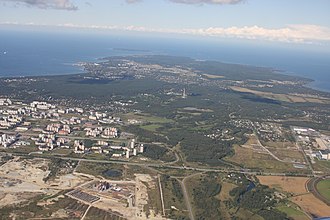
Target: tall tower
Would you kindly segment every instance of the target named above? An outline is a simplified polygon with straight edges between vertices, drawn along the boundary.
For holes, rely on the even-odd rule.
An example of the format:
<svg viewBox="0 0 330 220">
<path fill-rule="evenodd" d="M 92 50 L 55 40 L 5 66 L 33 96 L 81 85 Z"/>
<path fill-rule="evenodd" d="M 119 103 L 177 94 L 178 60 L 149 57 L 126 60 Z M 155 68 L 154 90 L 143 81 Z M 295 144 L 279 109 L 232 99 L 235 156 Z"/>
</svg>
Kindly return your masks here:
<svg viewBox="0 0 330 220">
<path fill-rule="evenodd" d="M 183 99 L 187 98 L 186 89 L 184 87 L 183 91 L 182 98 L 185 98 Z"/>
</svg>

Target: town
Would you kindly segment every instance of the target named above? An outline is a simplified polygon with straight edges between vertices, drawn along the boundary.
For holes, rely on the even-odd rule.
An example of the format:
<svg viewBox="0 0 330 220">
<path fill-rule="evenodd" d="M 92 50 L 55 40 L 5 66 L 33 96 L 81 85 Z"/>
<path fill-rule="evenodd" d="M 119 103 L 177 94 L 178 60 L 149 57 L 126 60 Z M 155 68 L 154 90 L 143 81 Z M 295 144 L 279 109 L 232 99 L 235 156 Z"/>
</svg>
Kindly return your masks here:
<svg viewBox="0 0 330 220">
<path fill-rule="evenodd" d="M 1 108 L 0 113 L 0 146 L 4 148 L 15 148 L 23 146 L 35 147 L 40 152 L 46 152 L 58 149 L 71 149 L 74 154 L 87 154 L 91 153 L 108 155 L 112 158 L 124 158 L 128 159 L 131 157 L 144 152 L 144 147 L 143 143 L 138 143 L 133 134 L 122 132 L 117 128 L 125 123 L 120 118 L 109 115 L 105 113 L 90 111 L 85 112 L 82 108 L 78 108 L 70 107 L 66 108 L 45 102 L 34 101 L 28 104 L 20 102 L 14 102 L 9 99 L 0 99 L 0 104 Z"/>
</svg>

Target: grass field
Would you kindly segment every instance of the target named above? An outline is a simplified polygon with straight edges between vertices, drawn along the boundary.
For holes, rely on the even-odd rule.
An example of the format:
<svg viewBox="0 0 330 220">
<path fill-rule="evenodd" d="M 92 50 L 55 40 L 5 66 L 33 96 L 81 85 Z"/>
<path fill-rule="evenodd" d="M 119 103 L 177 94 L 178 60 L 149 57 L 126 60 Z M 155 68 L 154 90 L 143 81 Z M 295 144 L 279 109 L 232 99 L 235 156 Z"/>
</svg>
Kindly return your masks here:
<svg viewBox="0 0 330 220">
<path fill-rule="evenodd" d="M 122 118 L 127 120 L 128 119 L 135 119 L 144 123 L 152 123 L 156 124 L 169 123 L 173 122 L 172 120 L 161 117 L 153 116 L 152 115 L 139 113 L 140 114 L 134 113 L 129 113 L 121 115 Z"/>
<path fill-rule="evenodd" d="M 321 171 L 325 173 L 330 173 L 330 161 L 325 161 L 316 159 L 314 164 L 312 164 L 314 170 Z"/>
<path fill-rule="evenodd" d="M 320 180 L 322 181 L 318 182 L 316 187 L 319 193 L 328 200 L 330 201 L 330 179 L 326 179 L 324 180 Z"/>
<path fill-rule="evenodd" d="M 307 220 L 310 218 L 308 217 L 301 211 L 296 209 L 297 208 L 286 206 L 280 206 L 276 208 L 278 209 L 278 210 L 287 214 L 288 216 L 289 217 L 295 220 Z"/>
<path fill-rule="evenodd" d="M 235 155 L 231 157 L 227 157 L 226 160 L 234 163 L 239 164 L 245 168 L 249 168 L 259 170 L 273 172 L 298 172 L 300 173 L 304 170 L 300 169 L 295 169 L 292 164 L 278 161 L 268 154 L 263 154 L 254 152 L 254 150 L 241 147 L 237 145 L 235 147 L 234 145 Z"/>
<path fill-rule="evenodd" d="M 119 164 L 110 164 L 96 163 L 81 161 L 76 169 L 76 172 L 83 173 L 95 176 L 100 176 L 104 177 L 108 179 L 116 179 L 114 180 L 122 179 L 122 176 L 116 177 L 110 177 L 106 175 L 105 174 L 106 171 L 111 170 L 118 170 L 124 172 L 124 166 Z"/>
<path fill-rule="evenodd" d="M 316 98 L 312 97 L 307 97 L 294 94 L 295 95 L 281 94 L 268 92 L 264 92 L 236 86 L 232 86 L 231 89 L 235 91 L 246 93 L 251 93 L 255 95 L 270 99 L 286 102 L 295 103 L 303 103 L 307 102 L 312 103 L 321 103 L 326 104 L 330 103 L 330 100 L 326 98 L 320 97 Z"/>
<path fill-rule="evenodd" d="M 159 124 L 149 124 L 147 125 L 141 125 L 140 127 L 144 129 L 149 131 L 154 132 L 159 128 L 163 126 Z"/>
<path fill-rule="evenodd" d="M 164 176 L 163 175 L 161 179 L 164 198 L 164 203 L 166 211 L 166 216 L 172 219 L 175 219 L 187 217 L 188 213 L 187 213 L 184 201 L 183 194 L 181 187 L 178 181 L 178 180 Z"/>
<path fill-rule="evenodd" d="M 263 185 L 268 185 L 269 187 L 277 189 L 277 190 L 294 195 L 288 199 L 296 204 L 302 209 L 306 212 L 319 217 L 324 216 L 330 216 L 330 210 L 328 206 L 324 203 L 318 199 L 311 193 L 307 192 L 306 187 L 305 189 L 305 184 L 308 178 L 302 177 L 293 177 L 271 176 L 258 176 L 258 178 Z M 293 210 L 287 210 L 283 212 L 288 212 L 294 215 Z M 299 219 L 301 218 L 296 218 Z"/>
</svg>

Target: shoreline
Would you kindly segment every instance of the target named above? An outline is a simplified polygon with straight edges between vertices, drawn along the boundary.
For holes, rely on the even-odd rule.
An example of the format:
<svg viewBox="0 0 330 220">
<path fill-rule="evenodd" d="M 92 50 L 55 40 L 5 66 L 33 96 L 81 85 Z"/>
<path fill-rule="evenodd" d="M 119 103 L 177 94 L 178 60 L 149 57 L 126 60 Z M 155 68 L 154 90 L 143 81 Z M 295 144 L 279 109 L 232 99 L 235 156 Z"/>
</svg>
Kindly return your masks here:
<svg viewBox="0 0 330 220">
<path fill-rule="evenodd" d="M 257 66 L 259 65 L 246 64 L 230 62 L 225 62 L 217 60 L 208 59 L 203 61 L 214 61 L 223 63 L 227 64 L 231 64 L 244 65 L 256 67 L 267 68 L 271 70 L 275 73 L 288 76 L 292 76 L 301 78 L 306 80 L 306 83 L 302 85 L 304 87 L 315 90 L 315 91 L 322 92 L 330 94 L 330 88 L 325 88 L 317 86 L 317 84 L 322 82 L 322 81 L 306 77 L 307 76 L 301 76 L 293 72 L 291 72 L 273 67 L 261 66 L 263 65 Z M 70 64 L 72 65 L 70 66 L 77 71 L 72 72 L 58 73 L 33 74 L 25 75 L 12 75 L 14 76 L 7 75 L 3 75 L 5 76 L 0 75 L 0 79 L 5 79 L 24 78 L 33 77 L 31 78 L 38 77 L 51 77 L 62 76 L 75 75 L 88 73 L 83 70 L 79 64 L 83 63 L 82 62 L 86 63 L 90 63 L 93 61 L 81 61 Z M 115 57 L 119 55 L 112 55 L 112 56 L 93 58 L 95 60 L 100 61 L 105 59 L 109 57 Z M 128 55 L 120 56 L 118 57 L 123 57 L 136 56 L 137 54 L 133 55 Z M 188 58 L 196 60 L 198 60 L 192 57 L 187 57 Z M 140 54 L 137 56 L 145 56 L 145 54 Z M 167 56 L 177 56 L 175 55 L 164 55 Z M 156 55 L 146 55 L 149 56 L 158 56 Z M 184 57 L 186 56 L 178 56 L 180 57 Z"/>
</svg>

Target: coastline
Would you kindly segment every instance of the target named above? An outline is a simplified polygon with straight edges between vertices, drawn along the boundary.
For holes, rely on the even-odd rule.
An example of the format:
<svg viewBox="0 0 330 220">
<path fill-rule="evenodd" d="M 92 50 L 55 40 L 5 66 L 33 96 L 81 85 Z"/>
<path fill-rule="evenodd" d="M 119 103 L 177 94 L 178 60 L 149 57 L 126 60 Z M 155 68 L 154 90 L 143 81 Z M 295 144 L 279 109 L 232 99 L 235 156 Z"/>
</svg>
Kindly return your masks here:
<svg viewBox="0 0 330 220">
<path fill-rule="evenodd" d="M 121 57 L 140 56 L 144 56 L 147 54 L 133 54 L 129 55 L 112 55 L 105 57 L 92 58 L 88 61 L 80 61 L 72 63 L 66 63 L 61 65 L 67 66 L 71 66 L 73 71 L 68 72 L 50 73 L 38 74 L 31 73 L 23 75 L 0 75 L 0 79 L 7 79 L 5 78 L 11 79 L 16 78 L 39 77 L 65 76 L 66 75 L 75 75 L 87 73 L 81 65 L 81 63 L 91 63 L 95 61 L 99 62 L 109 57 Z M 323 86 L 319 86 L 320 83 L 325 84 L 319 80 L 310 78 L 305 76 L 301 76 L 296 73 L 276 68 L 277 67 L 269 67 L 260 65 L 246 64 L 231 62 L 225 62 L 220 60 L 204 59 L 204 61 L 214 61 L 229 64 L 245 65 L 247 66 L 256 67 L 267 68 L 278 74 L 297 77 L 306 81 L 302 86 L 320 92 L 330 93 L 330 88 L 324 88 Z M 196 60 L 196 58 L 177 55 L 164 55 L 167 56 L 173 56 L 184 57 Z M 153 56 L 158 56 L 154 54 Z M 146 55 L 149 56 L 151 55 Z"/>
</svg>

